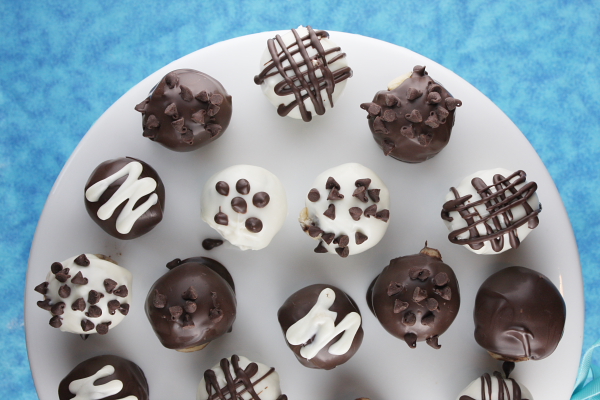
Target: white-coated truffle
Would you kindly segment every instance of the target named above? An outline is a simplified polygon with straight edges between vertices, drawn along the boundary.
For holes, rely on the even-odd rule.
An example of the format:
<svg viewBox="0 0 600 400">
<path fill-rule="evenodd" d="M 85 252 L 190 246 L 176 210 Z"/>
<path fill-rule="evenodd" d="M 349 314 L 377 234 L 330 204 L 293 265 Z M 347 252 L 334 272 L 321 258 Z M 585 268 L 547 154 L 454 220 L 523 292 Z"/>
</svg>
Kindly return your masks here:
<svg viewBox="0 0 600 400">
<path fill-rule="evenodd" d="M 221 171 L 209 178 L 203 189 L 201 201 L 201 212 L 203 220 L 220 233 L 223 238 L 243 250 L 251 249 L 258 250 L 267 246 L 282 226 L 287 215 L 287 201 L 285 191 L 282 184 L 276 176 L 264 168 L 248 165 L 235 165 Z"/>
<path fill-rule="evenodd" d="M 457 188 L 453 187 L 447 195 L 442 210 L 442 218 L 451 232 L 448 237 L 452 243 L 459 244 L 478 254 L 497 254 L 510 249 L 518 247 L 520 243 L 539 224 L 538 215 L 541 211 L 541 206 L 536 192 L 537 186 L 535 182 L 526 182 L 526 172 L 522 171 L 513 172 L 500 168 L 479 171 L 465 178 Z"/>
<path fill-rule="evenodd" d="M 492 375 L 486 373 L 475 380 L 462 391 L 455 400 L 473 399 L 471 400 L 533 400 L 533 397 L 526 387 L 517 383 L 514 379 L 505 379 L 497 372 Z"/>
<path fill-rule="evenodd" d="M 306 27 L 301 26 L 284 34 L 268 40 L 267 45 L 260 62 L 261 73 L 254 78 L 256 84 L 261 85 L 264 93 L 272 104 L 276 107 L 279 115 L 310 121 L 313 113 L 320 115 L 324 114 L 326 110 L 332 108 L 346 85 L 346 80 L 352 76 L 352 71 L 348 66 L 346 56 L 336 44 L 330 40 L 327 32 L 320 30 L 313 30 L 310 26 Z"/>
<path fill-rule="evenodd" d="M 390 215 L 389 209 L 390 203 L 389 192 L 385 184 L 372 170 L 357 163 L 348 163 L 330 169 L 320 174 L 316 179 L 306 198 L 306 207 L 301 211 L 299 220 L 302 228 L 309 236 L 319 241 L 319 245 L 314 250 L 318 253 L 330 253 L 337 254 L 343 257 L 360 253 L 376 245 L 383 237 L 388 227 Z"/>
</svg>

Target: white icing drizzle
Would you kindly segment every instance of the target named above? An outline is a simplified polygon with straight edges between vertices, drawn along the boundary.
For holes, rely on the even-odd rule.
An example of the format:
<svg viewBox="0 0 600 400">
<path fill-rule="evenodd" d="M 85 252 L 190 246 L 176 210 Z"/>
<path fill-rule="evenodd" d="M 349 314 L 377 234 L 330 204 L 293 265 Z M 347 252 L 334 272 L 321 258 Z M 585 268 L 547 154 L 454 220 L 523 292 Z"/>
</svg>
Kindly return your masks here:
<svg viewBox="0 0 600 400">
<path fill-rule="evenodd" d="M 97 213 L 98 217 L 102 220 L 106 220 L 111 217 L 118 206 L 128 199 L 127 203 L 119 215 L 116 222 L 116 228 L 119 233 L 126 234 L 130 232 L 135 222 L 149 209 L 158 201 L 157 193 L 153 193 L 157 186 L 157 182 L 153 179 L 149 177 L 138 179 L 144 169 L 140 162 L 133 161 L 123 167 L 123 168 L 112 175 L 96 183 L 87 189 L 85 195 L 87 200 L 91 202 L 97 202 L 101 196 L 112 183 L 126 175 L 128 175 L 125 181 L 107 202 L 100 207 Z M 145 202 L 133 210 L 133 208 L 137 201 L 152 192 L 152 195 Z"/>
<path fill-rule="evenodd" d="M 104 378 L 111 375 L 115 372 L 115 368 L 111 365 L 106 365 L 93 375 L 92 376 L 72 381 L 69 385 L 69 391 L 76 396 L 71 400 L 97 400 L 118 394 L 123 388 L 123 382 L 116 379 L 101 385 L 94 385 L 94 382 L 99 379 Z M 139 400 L 136 396 L 131 395 L 117 400 Z"/>
<path fill-rule="evenodd" d="M 314 337 L 313 341 L 300 349 L 300 354 L 307 359 L 315 357 L 320 350 L 335 337 L 342 332 L 344 332 L 340 339 L 329 347 L 328 352 L 334 355 L 341 355 L 346 353 L 350 348 L 361 323 L 361 316 L 356 312 L 350 312 L 336 327 L 335 322 L 338 313 L 329 310 L 335 300 L 335 293 L 330 287 L 322 290 L 316 303 L 306 316 L 294 323 L 286 332 L 286 338 L 291 345 L 301 345 Z"/>
</svg>

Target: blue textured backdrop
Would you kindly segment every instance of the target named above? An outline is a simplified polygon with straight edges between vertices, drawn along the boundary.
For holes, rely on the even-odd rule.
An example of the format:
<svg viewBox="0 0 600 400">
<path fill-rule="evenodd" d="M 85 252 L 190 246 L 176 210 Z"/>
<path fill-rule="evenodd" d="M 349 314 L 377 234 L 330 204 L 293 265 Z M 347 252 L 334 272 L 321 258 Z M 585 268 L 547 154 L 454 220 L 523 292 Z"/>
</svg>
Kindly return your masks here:
<svg viewBox="0 0 600 400">
<path fill-rule="evenodd" d="M 356 33 L 395 43 L 427 56 L 459 74 L 483 92 L 511 118 L 535 147 L 555 180 L 572 222 L 581 254 L 586 292 L 586 324 L 584 350 L 600 335 L 599 275 L 600 207 L 600 5 L 599 1 L 446 1 L 440 2 L 287 0 L 254 2 L 245 0 L 144 2 L 138 1 L 78 1 L 0 0 L 0 201 L 0 259 L 2 266 L 0 321 L 0 393 L 10 399 L 36 399 L 25 349 L 22 300 L 29 251 L 36 224 L 55 178 L 82 136 L 107 107 L 143 78 L 169 62 L 198 49 L 223 40 L 260 31 L 287 29 L 303 24 L 325 29 Z"/>
</svg>

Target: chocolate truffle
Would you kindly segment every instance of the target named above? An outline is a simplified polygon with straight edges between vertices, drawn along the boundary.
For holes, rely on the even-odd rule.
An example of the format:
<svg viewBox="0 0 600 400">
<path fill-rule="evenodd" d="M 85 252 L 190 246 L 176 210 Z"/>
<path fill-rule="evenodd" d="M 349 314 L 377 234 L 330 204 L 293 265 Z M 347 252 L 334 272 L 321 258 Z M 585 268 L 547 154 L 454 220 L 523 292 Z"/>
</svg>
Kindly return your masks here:
<svg viewBox="0 0 600 400">
<path fill-rule="evenodd" d="M 285 191 L 282 184 L 275 175 L 263 168 L 249 165 L 235 165 L 219 172 L 208 179 L 203 189 L 201 201 L 201 209 L 202 219 L 218 232 L 229 242 L 243 250 L 258 250 L 266 247 L 281 228 L 287 215 L 287 201 Z"/>
<path fill-rule="evenodd" d="M 235 399 L 270 400 L 287 400 L 287 396 L 282 394 L 280 389 L 279 376 L 275 369 L 260 363 L 252 362 L 246 358 L 241 356 L 234 355 L 229 358 L 223 358 L 220 363 L 205 372 L 197 391 L 197 400 L 218 400 Z"/>
<path fill-rule="evenodd" d="M 230 331 L 236 316 L 236 303 L 234 283 L 231 276 L 225 267 L 213 259 L 201 257 L 194 257 L 183 260 L 175 259 L 166 265 L 170 270 L 157 280 L 149 290 L 145 305 L 146 314 L 158 338 L 164 347 L 184 352 L 190 352 L 202 349 L 211 341 Z"/>
<path fill-rule="evenodd" d="M 525 386 L 521 385 L 511 378 L 503 378 L 499 372 L 495 372 L 491 375 L 486 373 L 479 378 L 475 380 L 460 393 L 456 400 L 533 400 L 533 396 Z"/>
<path fill-rule="evenodd" d="M 378 91 L 371 103 L 363 103 L 360 107 L 367 111 L 368 123 L 374 138 L 386 156 L 390 156 L 398 160 L 410 163 L 418 163 L 428 160 L 436 155 L 448 144 L 454 122 L 454 114 L 456 107 L 461 106 L 462 102 L 454 97 L 441 85 L 432 79 L 425 70 L 424 66 L 416 65 L 412 72 L 397 78 L 388 84 L 388 90 Z"/>
<path fill-rule="evenodd" d="M 448 238 L 453 243 L 461 245 L 477 254 L 497 254 L 510 249 L 519 247 L 520 243 L 539 224 L 538 215 L 541 211 L 541 205 L 536 194 L 537 186 L 535 182 L 526 182 L 526 172 L 520 170 L 513 172 L 499 168 L 489 170 L 479 171 L 465 178 L 458 187 L 452 187 L 446 197 L 446 201 L 442 208 L 441 216 L 450 231 Z"/>
<path fill-rule="evenodd" d="M 352 71 L 348 66 L 346 56 L 336 44 L 330 40 L 327 32 L 320 30 L 314 30 L 309 26 L 305 27 L 301 26 L 267 41 L 267 48 L 264 52 L 260 62 L 261 73 L 255 77 L 254 81 L 257 85 L 261 85 L 264 93 L 272 104 L 277 108 L 277 113 L 281 116 L 287 116 L 297 119 L 301 119 L 307 122 L 312 120 L 312 114 L 323 115 L 327 109 L 332 108 L 346 85 L 346 80 L 352 76 Z"/>
<path fill-rule="evenodd" d="M 36 302 L 39 307 L 50 312 L 52 316 L 49 325 L 62 331 L 84 335 L 94 333 L 105 334 L 120 323 L 129 312 L 131 300 L 132 276 L 130 272 L 117 264 L 109 258 L 102 255 L 82 254 L 60 262 L 53 262 L 45 281 L 35 287 L 36 291 L 44 295 L 44 300 Z"/>
<path fill-rule="evenodd" d="M 59 400 L 80 399 L 114 400 L 125 399 L 148 400 L 149 396 L 149 389 L 145 375 L 138 365 L 122 357 L 111 355 L 103 355 L 88 359 L 75 367 L 61 382 L 58 389 Z"/>
<path fill-rule="evenodd" d="M 278 310 L 278 319 L 288 345 L 292 350 L 302 365 L 312 368 L 329 370 L 349 360 L 356 352 L 362 343 L 363 335 L 361 314 L 354 300 L 343 291 L 331 285 L 316 284 L 304 288 L 291 295 Z"/>
<path fill-rule="evenodd" d="M 370 169 L 356 163 L 349 163 L 332 168 L 320 174 L 307 194 L 305 201 L 306 207 L 301 211 L 299 219 L 302 229 L 312 238 L 320 242 L 314 250 L 317 253 L 328 253 L 337 254 L 342 257 L 360 253 L 376 245 L 383 237 L 387 229 L 390 216 L 389 208 L 390 202 L 388 189 L 381 179 Z"/>
<path fill-rule="evenodd" d="M 220 82 L 207 74 L 191 69 L 180 69 L 168 73 L 152 90 L 147 98 L 135 107 L 137 111 L 142 113 L 143 136 L 155 141 L 172 150 L 183 152 L 195 150 L 219 138 L 228 127 L 232 113 L 232 99 Z"/>
<path fill-rule="evenodd" d="M 162 220 L 165 203 L 165 189 L 161 180 L 156 171 L 143 161 L 128 157 L 124 157 L 103 162 L 93 171 L 85 186 L 84 198 L 87 211 L 93 220 L 107 233 L 117 238 L 126 240 L 136 238 L 150 231 Z"/>
<path fill-rule="evenodd" d="M 460 306 L 460 297 L 458 281 L 451 267 L 444 263 L 438 250 L 426 247 L 420 253 L 393 259 L 374 280 L 369 288 L 367 295 L 367 302 L 370 308 L 384 328 L 392 335 L 405 341 L 410 348 L 415 348 L 418 341 L 424 341 L 436 350 L 441 347 L 438 342 L 439 336 L 447 330 L 457 316 Z"/>
<path fill-rule="evenodd" d="M 566 307 L 562 296 L 554 284 L 543 274 L 524 267 L 515 266 L 506 268 L 492 275 L 483 282 L 476 296 L 474 309 L 475 337 L 477 343 L 489 352 L 494 358 L 505 361 L 540 360 L 552 354 L 562 337 L 566 315 Z"/>
</svg>

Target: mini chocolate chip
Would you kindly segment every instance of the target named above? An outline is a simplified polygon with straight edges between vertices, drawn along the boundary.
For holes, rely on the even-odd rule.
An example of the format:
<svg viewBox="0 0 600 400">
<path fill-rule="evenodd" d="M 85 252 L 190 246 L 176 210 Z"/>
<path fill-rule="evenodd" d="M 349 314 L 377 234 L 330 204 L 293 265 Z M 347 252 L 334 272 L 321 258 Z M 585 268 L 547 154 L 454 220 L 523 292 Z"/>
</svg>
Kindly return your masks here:
<svg viewBox="0 0 600 400">
<path fill-rule="evenodd" d="M 155 292 L 154 298 L 152 303 L 155 308 L 157 308 L 161 309 L 165 307 L 167 302 L 167 300 L 166 295 L 160 294 L 156 289 Z"/>
<path fill-rule="evenodd" d="M 389 214 L 390 216 L 389 210 L 385 209 L 382 210 L 376 213 L 375 218 L 380 220 L 384 222 L 388 222 L 389 220 Z"/>
<path fill-rule="evenodd" d="M 185 124 L 185 121 L 183 117 L 179 119 L 172 122 L 171 124 L 175 131 L 181 134 L 185 133 L 187 130 L 184 124 Z"/>
<path fill-rule="evenodd" d="M 432 140 L 433 136 L 430 134 L 424 134 L 424 133 L 419 135 L 418 140 L 419 144 L 423 146 L 427 146 Z"/>
<path fill-rule="evenodd" d="M 101 293 L 94 290 L 90 290 L 88 294 L 88 303 L 92 304 L 97 304 L 100 300 L 100 299 L 104 297 L 105 296 Z"/>
<path fill-rule="evenodd" d="M 404 335 L 404 340 L 410 348 L 416 348 L 417 336 L 416 334 L 412 332 L 409 332 Z"/>
<path fill-rule="evenodd" d="M 382 119 L 386 122 L 392 122 L 396 120 L 397 116 L 395 112 L 393 110 L 389 109 L 387 110 L 385 110 L 382 116 Z"/>
<path fill-rule="evenodd" d="M 189 313 L 190 314 L 194 313 L 197 309 L 197 306 L 195 302 L 191 301 L 187 300 L 184 307 L 185 312 Z"/>
<path fill-rule="evenodd" d="M 337 182 L 333 177 L 329 177 L 326 182 L 325 189 L 329 190 L 330 189 L 335 188 L 339 190 L 341 189 L 340 185 Z"/>
<path fill-rule="evenodd" d="M 170 270 L 180 265 L 182 261 L 178 258 L 175 259 L 171 261 L 166 264 L 166 268 L 167 268 Z"/>
<path fill-rule="evenodd" d="M 167 86 L 171 89 L 172 89 L 179 84 L 179 80 L 178 75 L 173 72 L 171 72 L 167 74 L 164 79 Z"/>
<path fill-rule="evenodd" d="M 365 242 L 368 238 L 368 236 L 360 232 L 356 232 L 355 235 L 355 242 L 358 246 L 359 245 Z"/>
<path fill-rule="evenodd" d="M 440 121 L 445 120 L 448 115 L 449 115 L 449 111 L 440 105 L 441 106 L 436 107 L 436 109 L 435 111 Z"/>
<path fill-rule="evenodd" d="M 369 186 L 371 182 L 371 179 L 369 178 L 362 178 L 364 179 L 359 179 L 355 181 L 355 186 L 358 187 L 365 187 L 366 190 Z"/>
<path fill-rule="evenodd" d="M 340 200 L 344 198 L 344 195 L 340 193 L 338 189 L 334 187 L 335 188 L 332 188 L 327 198 L 327 200 L 333 201 L 338 200 Z"/>
<path fill-rule="evenodd" d="M 412 127 L 412 125 L 408 125 L 401 127 L 400 133 L 404 136 L 410 139 L 416 138 L 415 137 L 415 133 Z"/>
<path fill-rule="evenodd" d="M 229 186 L 226 182 L 222 181 L 220 181 L 216 183 L 215 188 L 218 193 L 224 196 L 228 196 L 229 192 Z"/>
<path fill-rule="evenodd" d="M 323 233 L 321 237 L 322 240 L 329 245 L 330 244 L 331 244 L 335 237 L 335 234 L 333 233 Z"/>
<path fill-rule="evenodd" d="M 221 125 L 217 124 L 208 124 L 205 129 L 210 133 L 210 137 L 212 138 L 216 136 L 220 133 L 221 133 L 223 129 Z"/>
<path fill-rule="evenodd" d="M 401 106 L 401 102 L 399 98 L 396 96 L 392 94 L 389 93 L 385 95 L 385 102 L 386 106 L 391 107 L 398 105 L 399 108 Z"/>
<path fill-rule="evenodd" d="M 143 137 L 150 138 L 148 139 L 155 140 L 157 133 L 157 132 L 149 130 L 148 130 L 144 128 L 143 133 Z M 89 335 L 84 335 L 87 336 Z M 82 336 L 81 334 L 80 336 Z"/>
<path fill-rule="evenodd" d="M 313 188 L 309 191 L 308 196 L 309 201 L 314 202 L 318 201 L 320 199 L 320 195 L 319 191 L 315 188 Z"/>
<path fill-rule="evenodd" d="M 386 140 L 383 141 L 382 148 L 383 151 L 385 156 L 388 156 L 393 151 L 396 146 L 394 142 L 391 141 L 386 139 Z"/>
<path fill-rule="evenodd" d="M 223 95 L 222 95 L 218 93 L 215 93 L 210 96 L 210 103 L 214 105 L 221 105 L 224 99 Z"/>
<path fill-rule="evenodd" d="M 62 324 L 61 318 L 58 316 L 54 316 L 50 319 L 49 324 L 54 328 L 59 328 Z"/>
<path fill-rule="evenodd" d="M 212 322 L 216 323 L 220 321 L 223 317 L 223 311 L 219 308 L 211 308 L 209 311 L 209 318 Z"/>
<path fill-rule="evenodd" d="M 112 294 L 113 294 L 119 297 L 127 297 L 128 295 L 128 288 L 124 285 L 122 285 L 115 289 L 114 289 Z"/>
<path fill-rule="evenodd" d="M 241 194 L 244 195 L 248 194 L 250 191 L 250 186 L 249 182 L 245 179 L 239 179 L 236 184 L 236 191 Z"/>
<path fill-rule="evenodd" d="M 378 203 L 380 200 L 380 195 L 379 197 L 380 191 L 380 189 L 370 189 L 367 191 L 369 196 L 373 202 Z"/>
<path fill-rule="evenodd" d="M 71 281 L 73 284 L 84 285 L 88 283 L 88 279 L 83 277 L 82 272 L 80 271 L 78 271 L 76 275 L 71 279 Z"/>
<path fill-rule="evenodd" d="M 417 65 L 413 67 L 413 71 L 417 76 L 421 76 L 428 75 L 425 71 L 426 66 Z"/>
<path fill-rule="evenodd" d="M 174 119 L 178 119 L 179 117 L 178 111 L 175 103 L 170 103 L 166 108 L 164 112 L 166 115 L 171 117 Z"/>
<path fill-rule="evenodd" d="M 239 197 L 234 197 L 231 202 L 231 206 L 234 211 L 238 213 L 245 214 L 247 211 L 247 204 L 245 200 L 243 198 Z"/>
<path fill-rule="evenodd" d="M 340 245 L 338 246 L 344 248 L 348 246 L 349 242 L 350 241 L 348 236 L 346 235 L 340 235 L 335 239 L 333 243 L 336 244 Z"/>
<path fill-rule="evenodd" d="M 327 253 L 328 251 L 326 247 L 324 246 L 322 241 L 319 241 L 319 243 L 317 247 L 314 250 L 315 253 Z"/>
<path fill-rule="evenodd" d="M 403 301 L 400 299 L 395 299 L 394 303 L 393 312 L 393 313 L 397 314 L 405 310 L 409 307 L 409 304 L 407 302 Z"/>
<path fill-rule="evenodd" d="M 354 221 L 358 221 L 361 217 L 363 213 L 362 209 L 358 207 L 352 207 L 349 209 L 349 213 L 351 217 Z"/>
<path fill-rule="evenodd" d="M 364 212 L 364 216 L 368 218 L 372 217 L 370 216 L 375 216 L 377 212 L 377 205 L 373 204 L 365 209 Z"/>
<path fill-rule="evenodd" d="M 80 255 L 74 259 L 74 263 L 79 266 L 85 267 L 90 265 L 90 261 L 89 260 L 85 254 L 82 254 Z"/>
<path fill-rule="evenodd" d="M 176 321 L 183 314 L 183 310 L 181 306 L 173 306 L 169 307 L 169 312 L 171 316 L 171 320 L 174 321 Z"/>
<path fill-rule="evenodd" d="M 451 97 L 449 97 L 445 99 L 445 103 L 446 107 L 449 111 L 453 111 L 456 107 L 458 107 L 462 106 L 462 101 Z"/>
<path fill-rule="evenodd" d="M 149 101 L 149 99 L 145 99 L 140 103 L 135 106 L 134 109 L 139 112 L 144 113 L 146 109 L 146 107 Z"/>
<path fill-rule="evenodd" d="M 381 133 L 385 135 L 389 134 L 389 132 L 385 125 L 383 121 L 380 117 L 376 117 L 374 121 L 373 122 L 373 130 L 377 133 Z"/>
<path fill-rule="evenodd" d="M 108 333 L 109 329 L 109 325 L 111 325 L 111 322 L 105 322 L 100 324 L 99 323 L 96 327 L 96 330 L 98 334 L 103 335 Z"/>
<path fill-rule="evenodd" d="M 338 255 L 343 258 L 346 258 L 349 254 L 349 248 L 347 247 L 338 247 L 334 249 Z"/>
<path fill-rule="evenodd" d="M 205 118 L 206 114 L 206 110 L 204 109 L 202 109 L 192 114 L 191 117 L 192 121 L 199 124 L 204 125 L 206 121 Z"/>
<path fill-rule="evenodd" d="M 156 116 L 152 114 L 151 114 L 147 116 L 145 128 L 150 129 L 155 129 L 159 127 L 160 127 L 160 122 Z M 145 136 L 147 133 L 145 132 L 144 133 Z M 148 133 L 149 136 L 150 134 Z"/>
<path fill-rule="evenodd" d="M 47 293 L 49 283 L 47 282 L 43 282 L 35 287 L 34 290 L 39 293 L 44 295 L 45 294 Z"/>
<path fill-rule="evenodd" d="M 50 304 L 50 299 L 46 299 L 42 301 L 37 301 L 37 306 L 47 311 L 50 311 L 52 307 Z"/>
<path fill-rule="evenodd" d="M 388 296 L 393 296 L 399 293 L 405 292 L 407 290 L 405 286 L 401 283 L 393 281 L 391 281 L 388 286 L 387 293 Z"/>
<path fill-rule="evenodd" d="M 440 103 L 442 99 L 440 94 L 434 91 L 431 91 L 427 96 L 427 104 L 436 104 Z"/>
<path fill-rule="evenodd" d="M 224 243 L 223 240 L 217 239 L 204 239 L 202 242 L 202 247 L 206 250 L 211 250 L 216 247 L 220 246 Z"/>
<path fill-rule="evenodd" d="M 86 311 L 85 315 L 91 318 L 97 318 L 101 316 L 102 315 L 102 311 L 101 308 L 95 305 L 93 305 L 89 307 L 87 313 Z"/>
<path fill-rule="evenodd" d="M 66 285 L 61 285 L 59 288 L 58 293 L 61 298 L 65 298 L 69 297 L 71 292 L 71 288 L 68 285 L 64 284 Z"/>
<path fill-rule="evenodd" d="M 315 226 L 310 226 L 307 231 L 310 237 L 316 238 L 317 237 L 323 233 L 323 232 L 319 227 Z"/>
<path fill-rule="evenodd" d="M 183 329 L 186 329 L 193 328 L 195 325 L 190 314 L 186 314 L 183 319 L 182 326 Z"/>
<path fill-rule="evenodd" d="M 425 122 L 425 126 L 426 125 L 434 129 L 440 126 L 440 122 L 438 119 L 436 114 L 432 112 L 432 115 L 429 116 Z"/>
<path fill-rule="evenodd" d="M 359 200 L 364 203 L 366 203 L 368 200 L 366 192 L 366 188 L 364 186 L 360 186 L 356 188 L 353 193 L 352 196 L 357 198 Z"/>
<path fill-rule="evenodd" d="M 422 95 L 423 92 L 422 91 L 412 87 L 410 87 L 407 91 L 407 99 L 410 101 L 412 101 L 418 98 Z"/>
<path fill-rule="evenodd" d="M 449 279 L 448 275 L 444 272 L 439 272 L 441 273 L 436 274 L 432 281 L 435 286 L 442 286 L 446 285 L 449 281 Z"/>
<path fill-rule="evenodd" d="M 119 309 L 120 305 L 120 302 L 117 300 L 112 300 L 107 303 L 107 307 L 110 315 L 114 315 L 117 309 Z"/>
<path fill-rule="evenodd" d="M 444 299 L 450 302 L 452 293 L 451 292 L 451 288 L 448 286 L 438 289 L 439 288 L 434 288 L 434 293 L 435 293 Z"/>
<path fill-rule="evenodd" d="M 63 268 L 62 264 L 59 262 L 54 262 L 53 264 L 52 262 L 51 269 L 52 273 L 55 274 L 61 271 Z"/>
<path fill-rule="evenodd" d="M 182 293 L 182 298 L 185 300 L 196 300 L 198 297 L 198 295 L 194 287 L 192 286 L 190 286 L 186 291 Z"/>
<path fill-rule="evenodd" d="M 207 110 L 207 115 L 210 117 L 215 117 L 213 116 L 217 115 L 220 110 L 220 107 L 216 105 L 210 105 L 208 111 Z"/>
<path fill-rule="evenodd" d="M 253 196 L 252 201 L 253 205 L 258 208 L 262 208 L 266 207 L 269 203 L 270 201 L 270 197 L 268 193 L 264 192 L 258 192 Z"/>
<path fill-rule="evenodd" d="M 325 216 L 331 219 L 331 220 L 335 220 L 336 216 L 335 209 L 335 205 L 330 203 L 327 209 L 323 214 Z"/>
<path fill-rule="evenodd" d="M 423 282 L 427 280 L 431 274 L 431 273 L 428 269 L 420 268 L 411 268 L 410 267 L 409 274 L 410 279 L 415 280 L 417 279 Z"/>
<path fill-rule="evenodd" d="M 121 304 L 120 309 L 119 307 L 119 312 L 124 315 L 127 315 L 129 311 L 130 307 L 130 305 L 128 304 Z"/>
<path fill-rule="evenodd" d="M 423 289 L 419 287 L 415 287 L 415 289 L 413 292 L 413 299 L 415 302 L 419 302 L 427 298 L 427 290 Z"/>
<path fill-rule="evenodd" d="M 111 279 L 107 278 L 108 279 L 105 279 L 103 283 L 105 290 L 108 294 L 111 294 L 116 286 L 117 286 L 117 282 Z"/>
<path fill-rule="evenodd" d="M 405 313 L 402 320 L 402 323 L 407 326 L 413 326 L 416 322 L 416 317 L 414 313 L 410 311 L 409 311 Z"/>
<path fill-rule="evenodd" d="M 374 103 L 371 103 L 368 108 L 368 110 L 367 110 L 370 115 L 379 115 L 381 112 L 381 107 L 378 105 Z"/>
<path fill-rule="evenodd" d="M 78 298 L 72 303 L 71 308 L 74 311 L 84 311 L 86 307 L 86 303 L 84 299 L 85 298 Z"/>
<path fill-rule="evenodd" d="M 438 84 L 431 81 L 426 85 L 428 85 L 427 90 L 429 92 L 436 92 L 439 94 L 443 93 L 442 92 L 442 87 Z"/>
<path fill-rule="evenodd" d="M 183 143 L 190 145 L 192 145 L 194 141 L 193 132 L 185 127 L 184 126 L 184 130 L 181 134 L 180 138 Z"/>
<path fill-rule="evenodd" d="M 438 344 L 438 340 L 439 336 L 437 335 L 436 335 L 429 338 L 426 338 L 426 343 L 430 346 L 435 349 L 440 349 L 441 347 L 442 346 Z"/>
<path fill-rule="evenodd" d="M 87 319 L 83 319 L 81 322 L 81 327 L 84 332 L 87 332 L 91 330 L 95 327 L 95 324 L 91 321 Z"/>
<path fill-rule="evenodd" d="M 428 310 L 433 311 L 438 309 L 438 301 L 433 298 L 428 298 L 426 301 L 426 306 Z"/>
<path fill-rule="evenodd" d="M 410 114 L 406 114 L 405 117 L 408 121 L 415 123 L 419 123 L 422 122 L 423 119 L 421 114 L 418 109 L 414 109 Z"/>
<path fill-rule="evenodd" d="M 69 268 L 65 268 L 59 272 L 56 275 L 55 273 L 55 277 L 59 282 L 64 283 L 72 276 L 68 274 L 69 272 Z"/>
<path fill-rule="evenodd" d="M 200 92 L 194 97 L 198 100 L 202 102 L 209 102 L 210 98 L 210 95 L 204 90 Z"/>
<path fill-rule="evenodd" d="M 194 98 L 192 91 L 186 86 L 182 85 L 180 85 L 180 95 L 182 99 L 186 102 L 191 102 Z"/>
<path fill-rule="evenodd" d="M 64 312 L 65 306 L 66 306 L 64 302 L 60 302 L 53 305 L 52 305 L 50 310 L 52 314 L 57 315 L 62 315 Z"/>
<path fill-rule="evenodd" d="M 215 223 L 220 224 L 218 225 L 223 225 L 227 226 L 228 224 L 228 216 L 224 213 L 221 211 L 221 207 L 219 207 L 219 212 L 215 215 L 214 219 Z"/>
<path fill-rule="evenodd" d="M 261 220 L 257 218 L 253 217 L 246 219 L 245 225 L 247 229 L 251 232 L 256 233 L 260 232 L 263 228 L 263 224 Z"/>
</svg>

